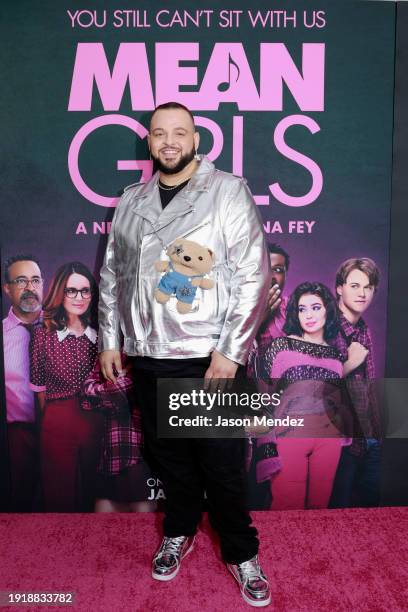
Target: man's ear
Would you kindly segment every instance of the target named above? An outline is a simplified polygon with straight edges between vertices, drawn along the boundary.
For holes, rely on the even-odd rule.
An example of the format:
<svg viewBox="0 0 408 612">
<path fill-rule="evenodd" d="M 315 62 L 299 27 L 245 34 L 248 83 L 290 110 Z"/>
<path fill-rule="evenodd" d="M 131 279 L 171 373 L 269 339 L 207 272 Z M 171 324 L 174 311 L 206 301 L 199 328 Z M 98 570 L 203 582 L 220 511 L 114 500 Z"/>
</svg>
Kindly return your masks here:
<svg viewBox="0 0 408 612">
<path fill-rule="evenodd" d="M 195 132 L 194 133 L 194 137 L 193 135 L 194 141 L 194 147 L 196 152 L 198 151 L 200 139 L 200 135 L 197 131 Z"/>
<path fill-rule="evenodd" d="M 10 297 L 10 292 L 9 287 L 7 283 L 4 283 L 3 286 L 3 290 L 5 294 L 9 297 Z"/>
<path fill-rule="evenodd" d="M 342 296 L 342 285 L 338 285 L 336 288 L 336 292 L 338 296 Z"/>
</svg>

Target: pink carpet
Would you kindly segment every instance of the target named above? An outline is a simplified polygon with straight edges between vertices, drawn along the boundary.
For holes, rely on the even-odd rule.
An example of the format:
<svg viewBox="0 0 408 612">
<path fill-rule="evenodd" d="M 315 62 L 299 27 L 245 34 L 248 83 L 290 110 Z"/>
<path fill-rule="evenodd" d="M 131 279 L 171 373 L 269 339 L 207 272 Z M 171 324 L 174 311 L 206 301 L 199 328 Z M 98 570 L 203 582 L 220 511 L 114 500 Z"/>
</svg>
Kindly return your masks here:
<svg viewBox="0 0 408 612">
<path fill-rule="evenodd" d="M 52 610 L 155 612 L 219 612 L 251 610 L 240 598 L 238 587 L 221 562 L 218 548 L 205 519 L 199 534 L 196 549 L 186 558 L 180 573 L 172 583 L 159 583 L 150 578 L 150 561 L 152 553 L 159 541 L 160 516 L 156 514 L 42 515 L 4 515 L 0 516 L 0 591 L 76 591 L 75 606 L 54 606 Z M 270 579 L 274 601 L 268 609 L 285 612 L 333 612 L 338 610 L 363 612 L 408 611 L 408 508 L 367 509 L 267 512 L 252 513 L 261 536 L 261 557 L 263 566 Z M 46 606 L 2 607 L 0 610 L 45 610 Z"/>
</svg>

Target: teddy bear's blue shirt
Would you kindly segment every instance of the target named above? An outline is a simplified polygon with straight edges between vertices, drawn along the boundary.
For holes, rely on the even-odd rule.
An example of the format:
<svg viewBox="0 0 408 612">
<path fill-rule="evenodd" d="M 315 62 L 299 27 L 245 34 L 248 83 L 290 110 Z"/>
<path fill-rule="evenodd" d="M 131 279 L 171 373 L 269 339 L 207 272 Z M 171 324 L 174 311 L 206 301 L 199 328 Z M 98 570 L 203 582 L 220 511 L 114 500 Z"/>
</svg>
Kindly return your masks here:
<svg viewBox="0 0 408 612">
<path fill-rule="evenodd" d="M 204 275 L 195 275 L 187 276 L 180 273 L 171 268 L 161 279 L 158 285 L 158 289 L 169 295 L 175 294 L 178 300 L 185 303 L 192 304 L 196 294 L 197 288 L 190 283 L 193 278 L 200 278 Z"/>
</svg>

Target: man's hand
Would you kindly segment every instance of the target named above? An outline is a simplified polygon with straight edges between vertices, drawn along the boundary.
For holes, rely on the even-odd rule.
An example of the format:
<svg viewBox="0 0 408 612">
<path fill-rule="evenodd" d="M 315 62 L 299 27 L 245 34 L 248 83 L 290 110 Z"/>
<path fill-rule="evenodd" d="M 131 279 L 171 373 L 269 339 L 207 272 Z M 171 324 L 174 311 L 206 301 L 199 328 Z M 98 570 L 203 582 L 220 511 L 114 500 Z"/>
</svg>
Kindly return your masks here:
<svg viewBox="0 0 408 612">
<path fill-rule="evenodd" d="M 281 291 L 278 284 L 274 284 L 269 290 L 267 300 L 267 312 L 274 312 L 279 306 L 282 300 L 281 295 Z"/>
<path fill-rule="evenodd" d="M 117 377 L 114 372 L 115 367 L 117 374 L 121 373 L 122 368 L 120 351 L 114 350 L 106 350 L 101 352 L 99 356 L 101 371 L 105 379 L 115 384 L 117 379 Z"/>
<path fill-rule="evenodd" d="M 214 350 L 211 355 L 211 362 L 209 367 L 204 376 L 204 388 L 213 390 L 217 387 L 222 392 L 226 385 L 226 379 L 234 379 L 238 367 L 237 363 L 227 358 L 216 350 Z M 214 379 L 214 383 L 210 382 Z"/>
<path fill-rule="evenodd" d="M 343 375 L 345 376 L 355 369 L 363 363 L 367 357 L 369 351 L 363 345 L 358 342 L 352 342 L 348 348 L 348 358 L 344 365 L 344 370 Z"/>
</svg>

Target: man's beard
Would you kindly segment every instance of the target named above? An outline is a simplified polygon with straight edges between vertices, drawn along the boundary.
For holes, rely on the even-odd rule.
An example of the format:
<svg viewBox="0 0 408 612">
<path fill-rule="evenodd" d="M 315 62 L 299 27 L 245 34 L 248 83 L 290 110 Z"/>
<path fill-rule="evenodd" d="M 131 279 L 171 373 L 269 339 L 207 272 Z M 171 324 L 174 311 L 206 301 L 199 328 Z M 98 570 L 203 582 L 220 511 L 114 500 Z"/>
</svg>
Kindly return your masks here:
<svg viewBox="0 0 408 612">
<path fill-rule="evenodd" d="M 164 174 L 170 175 L 176 174 L 180 172 L 194 159 L 195 155 L 195 149 L 192 147 L 191 151 L 182 156 L 176 165 L 171 167 L 163 164 L 160 159 L 152 154 L 151 155 L 153 162 L 153 171 L 155 172 L 158 170 Z"/>
<path fill-rule="evenodd" d="M 25 313 L 31 313 L 39 311 L 41 309 L 41 305 L 37 295 L 29 291 L 27 291 L 22 294 L 20 298 L 19 305 L 20 309 Z"/>
</svg>

